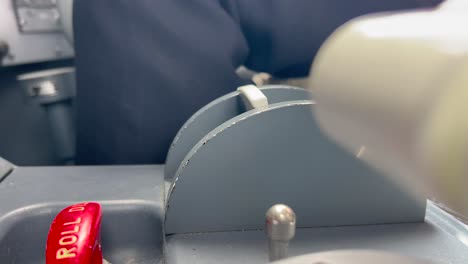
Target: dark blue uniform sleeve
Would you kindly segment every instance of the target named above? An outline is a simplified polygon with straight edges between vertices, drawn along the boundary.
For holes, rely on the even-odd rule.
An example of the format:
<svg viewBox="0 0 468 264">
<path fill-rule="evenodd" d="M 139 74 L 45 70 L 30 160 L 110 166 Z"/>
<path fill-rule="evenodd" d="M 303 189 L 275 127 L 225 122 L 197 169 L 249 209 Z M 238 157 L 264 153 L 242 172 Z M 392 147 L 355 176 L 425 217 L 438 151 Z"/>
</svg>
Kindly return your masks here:
<svg viewBox="0 0 468 264">
<path fill-rule="evenodd" d="M 280 77 L 303 76 L 307 74 L 315 53 L 328 35 L 341 24 L 354 17 L 371 12 L 395 10 L 433 5 L 435 1 L 401 0 L 357 0 L 353 1 L 337 0 L 75 0 L 74 17 L 77 76 L 77 164 L 136 164 L 163 163 L 170 143 L 181 125 L 198 109 L 207 103 L 245 83 L 235 73 L 237 66 L 244 65 L 254 70 L 268 72 Z"/>
</svg>

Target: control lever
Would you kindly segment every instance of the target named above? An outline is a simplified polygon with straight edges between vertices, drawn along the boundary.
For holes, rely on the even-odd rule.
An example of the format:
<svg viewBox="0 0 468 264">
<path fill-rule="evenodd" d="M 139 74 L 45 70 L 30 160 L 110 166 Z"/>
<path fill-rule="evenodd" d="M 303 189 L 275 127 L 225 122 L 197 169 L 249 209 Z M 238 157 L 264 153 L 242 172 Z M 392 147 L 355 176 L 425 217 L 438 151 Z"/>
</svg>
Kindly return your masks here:
<svg viewBox="0 0 468 264">
<path fill-rule="evenodd" d="M 274 261 L 286 258 L 288 254 L 289 241 L 295 236 L 296 222 L 296 217 L 295 213 L 291 208 L 286 205 L 282 204 L 273 205 L 267 212 L 266 217 L 265 228 L 268 239 L 269 260 Z"/>
<path fill-rule="evenodd" d="M 49 231 L 46 248 L 46 264 L 111 264 L 103 259 L 100 238 L 100 234 L 102 213 L 101 204 L 93 202 L 87 202 L 72 205 L 62 210 L 55 218 Z"/>
</svg>

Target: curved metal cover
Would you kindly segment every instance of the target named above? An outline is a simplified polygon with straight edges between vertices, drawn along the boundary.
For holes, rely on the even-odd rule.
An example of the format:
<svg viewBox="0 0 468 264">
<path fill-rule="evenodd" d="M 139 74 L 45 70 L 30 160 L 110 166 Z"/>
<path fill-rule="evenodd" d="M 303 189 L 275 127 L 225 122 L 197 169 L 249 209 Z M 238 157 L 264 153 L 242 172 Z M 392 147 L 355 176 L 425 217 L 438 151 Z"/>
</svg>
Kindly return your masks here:
<svg viewBox="0 0 468 264">
<path fill-rule="evenodd" d="M 327 139 L 320 131 L 315 122 L 311 112 L 312 101 L 297 101 L 271 105 L 266 109 L 249 111 L 234 118 L 219 126 L 198 142 L 181 164 L 170 190 L 168 199 L 165 224 L 166 234 L 258 229 L 262 229 L 264 224 L 264 214 L 271 205 L 279 203 L 287 204 L 294 209 L 298 218 L 297 227 L 353 225 L 387 223 L 416 222 L 424 221 L 425 199 L 412 197 L 367 166 L 357 158 L 347 153 Z"/>
<path fill-rule="evenodd" d="M 165 179 L 173 178 L 178 167 L 192 147 L 202 138 L 213 129 L 232 118 L 246 111 L 241 102 L 240 93 L 236 91 L 219 98 L 213 101 L 198 111 L 184 124 L 175 137 L 168 152 L 167 158 L 165 164 Z M 309 91 L 301 88 L 286 86 L 269 85 L 260 88 L 267 98 L 270 104 L 295 100 L 305 100 L 309 99 L 310 95 Z"/>
</svg>

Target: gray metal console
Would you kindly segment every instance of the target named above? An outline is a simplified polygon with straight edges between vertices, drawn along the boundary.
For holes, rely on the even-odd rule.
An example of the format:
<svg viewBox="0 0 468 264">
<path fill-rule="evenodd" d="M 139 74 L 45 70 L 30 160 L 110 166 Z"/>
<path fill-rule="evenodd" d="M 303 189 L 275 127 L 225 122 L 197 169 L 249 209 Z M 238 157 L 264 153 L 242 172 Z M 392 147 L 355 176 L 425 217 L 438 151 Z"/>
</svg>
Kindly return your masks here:
<svg viewBox="0 0 468 264">
<path fill-rule="evenodd" d="M 265 87 L 260 89 L 269 101 L 268 107 L 254 108 L 242 107 L 241 93 L 237 91 L 212 102 L 193 116 L 178 133 L 168 156 L 168 167 L 161 166 L 33 167 L 16 167 L 4 163 L 9 172 L 0 184 L 0 263 L 43 263 L 48 229 L 55 215 L 64 207 L 80 201 L 97 201 L 103 205 L 102 241 L 104 257 L 112 263 L 166 263 L 171 264 L 194 263 L 212 264 L 219 263 L 268 263 L 267 239 L 263 229 L 266 211 L 272 204 L 285 203 L 295 210 L 297 217 L 296 237 L 290 242 L 289 257 L 332 250 L 353 249 L 380 250 L 437 262 L 460 264 L 468 263 L 468 227 L 430 202 L 426 203 L 425 199 L 408 194 L 399 187 L 363 164 L 356 155 L 348 154 L 330 142 L 320 132 L 313 119 L 313 103 L 304 92 L 290 87 Z M 300 258 L 293 258 L 294 263 L 302 263 Z M 289 263 L 287 258 L 280 263 Z"/>
<path fill-rule="evenodd" d="M 45 262 L 45 246 L 48 230 L 56 214 L 66 206 L 75 202 L 92 200 L 100 202 L 103 206 L 104 213 L 102 231 L 103 244 L 105 258 L 114 263 L 160 263 L 162 256 L 162 247 L 163 235 L 162 231 L 163 209 L 163 166 L 120 166 L 108 167 L 102 167 L 24 167 L 16 168 L 0 185 L 0 263 L 17 263 L 24 264 Z"/>
</svg>

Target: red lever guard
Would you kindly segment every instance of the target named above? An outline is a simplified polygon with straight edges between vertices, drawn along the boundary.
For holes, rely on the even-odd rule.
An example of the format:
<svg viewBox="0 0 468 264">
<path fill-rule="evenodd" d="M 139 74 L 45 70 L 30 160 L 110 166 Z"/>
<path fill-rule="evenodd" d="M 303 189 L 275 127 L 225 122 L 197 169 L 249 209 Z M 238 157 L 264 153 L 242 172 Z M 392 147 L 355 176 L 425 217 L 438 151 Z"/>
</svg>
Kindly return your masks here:
<svg viewBox="0 0 468 264">
<path fill-rule="evenodd" d="M 103 262 L 100 240 L 100 233 L 102 212 L 100 204 L 93 202 L 87 202 L 70 206 L 62 210 L 56 217 L 53 222 L 49 231 L 46 248 L 46 264 L 102 264 Z"/>
</svg>

